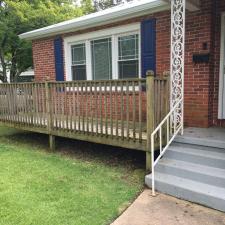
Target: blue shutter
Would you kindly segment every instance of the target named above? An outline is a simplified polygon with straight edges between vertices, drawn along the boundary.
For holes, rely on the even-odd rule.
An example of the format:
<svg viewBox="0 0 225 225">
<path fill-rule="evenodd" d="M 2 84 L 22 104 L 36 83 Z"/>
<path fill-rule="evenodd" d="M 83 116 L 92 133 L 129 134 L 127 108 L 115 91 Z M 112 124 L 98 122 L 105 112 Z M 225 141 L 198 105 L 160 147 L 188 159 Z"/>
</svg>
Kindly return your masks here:
<svg viewBox="0 0 225 225">
<path fill-rule="evenodd" d="M 146 20 L 142 21 L 141 26 L 141 55 L 142 73 L 142 77 L 146 77 L 146 72 L 149 70 L 153 70 L 156 74 L 156 19 L 148 19 L 150 20 Z"/>
<path fill-rule="evenodd" d="M 61 37 L 59 37 L 54 40 L 54 48 L 55 64 L 55 69 L 56 77 L 56 81 L 64 81 L 64 70 L 63 53 L 63 41 Z"/>
</svg>

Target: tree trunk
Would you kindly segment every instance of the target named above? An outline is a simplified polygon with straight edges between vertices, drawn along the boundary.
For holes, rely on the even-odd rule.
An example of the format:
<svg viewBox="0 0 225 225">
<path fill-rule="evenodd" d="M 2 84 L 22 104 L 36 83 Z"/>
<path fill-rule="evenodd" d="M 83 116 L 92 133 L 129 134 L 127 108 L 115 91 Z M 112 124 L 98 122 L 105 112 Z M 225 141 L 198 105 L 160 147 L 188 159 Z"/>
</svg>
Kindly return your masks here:
<svg viewBox="0 0 225 225">
<path fill-rule="evenodd" d="M 13 52 L 12 55 L 11 61 L 10 76 L 10 82 L 15 82 L 16 80 L 17 72 L 16 63 L 16 59 L 15 54 L 17 53 Z"/>
<path fill-rule="evenodd" d="M 2 69 L 0 77 L 0 80 L 5 83 L 6 81 L 7 83 L 7 70 L 5 61 L 4 56 L 4 52 L 0 50 L 0 62 Z"/>
</svg>

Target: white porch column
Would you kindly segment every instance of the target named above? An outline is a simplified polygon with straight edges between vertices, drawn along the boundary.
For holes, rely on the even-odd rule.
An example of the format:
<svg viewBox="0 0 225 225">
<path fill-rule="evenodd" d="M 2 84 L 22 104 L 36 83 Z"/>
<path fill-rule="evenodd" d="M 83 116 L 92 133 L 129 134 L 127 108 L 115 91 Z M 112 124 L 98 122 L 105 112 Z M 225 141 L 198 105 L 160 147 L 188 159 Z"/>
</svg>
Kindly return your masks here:
<svg viewBox="0 0 225 225">
<path fill-rule="evenodd" d="M 184 50 L 185 42 L 185 14 L 186 0 L 171 0 L 171 60 L 170 62 L 171 66 L 170 70 L 171 74 L 171 109 L 173 108 L 180 99 L 184 97 L 184 60 L 185 54 Z M 176 112 L 175 114 L 174 123 L 175 127 L 182 123 L 183 125 L 183 103 L 182 103 L 179 108 Z"/>
</svg>

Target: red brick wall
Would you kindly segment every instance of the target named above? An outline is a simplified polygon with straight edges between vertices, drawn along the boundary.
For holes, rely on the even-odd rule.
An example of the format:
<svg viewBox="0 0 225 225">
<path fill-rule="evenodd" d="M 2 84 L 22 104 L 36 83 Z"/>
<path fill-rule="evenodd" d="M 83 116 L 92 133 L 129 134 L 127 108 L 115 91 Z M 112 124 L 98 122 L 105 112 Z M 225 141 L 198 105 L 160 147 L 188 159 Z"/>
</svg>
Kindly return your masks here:
<svg viewBox="0 0 225 225">
<path fill-rule="evenodd" d="M 32 42 L 33 56 L 34 65 L 35 81 L 41 81 L 46 80 L 47 76 L 52 80 L 55 80 L 55 68 L 54 49 L 54 45 L 53 38 L 49 38 L 49 39 L 36 40 Z"/>
<path fill-rule="evenodd" d="M 225 125 L 225 121 L 217 121 L 218 101 L 218 82 L 219 46 L 219 29 L 220 23 L 218 19 L 216 27 L 214 21 L 213 0 L 201 0 L 201 10 L 197 12 L 187 12 L 186 29 L 186 37 L 185 82 L 185 126 L 191 126 L 206 127 L 214 125 Z M 170 11 L 166 12 L 162 12 L 143 17 L 139 17 L 117 23 L 71 33 L 64 36 L 69 36 L 98 30 L 115 26 L 119 26 L 123 24 L 127 24 L 149 18 L 156 18 L 157 22 L 156 27 L 157 31 L 156 36 L 156 50 L 157 74 L 161 74 L 165 71 L 169 71 L 170 57 Z M 35 80 L 44 80 L 47 74 L 51 79 L 55 79 L 54 54 L 53 43 L 54 37 L 51 38 L 39 40 L 33 42 L 33 52 L 35 72 Z M 193 64 L 192 57 L 194 53 L 210 53 L 212 57 L 210 63 L 197 64 Z M 203 43 L 207 43 L 208 47 L 208 50 L 203 50 Z M 214 27 L 215 26 L 218 30 L 215 34 Z M 220 1 L 224 8 L 223 0 Z M 216 48 L 213 47 L 215 42 Z"/>
<path fill-rule="evenodd" d="M 189 126 L 194 126 L 207 127 L 211 125 L 210 116 L 209 118 L 210 102 L 209 94 L 210 88 L 210 63 L 205 63 L 195 64 L 193 61 L 193 54 L 209 53 L 211 46 L 211 4 L 209 0 L 203 0 L 201 6 L 201 10 L 193 13 L 187 12 L 186 29 L 185 61 L 185 78 L 184 82 L 185 86 L 185 124 Z M 208 47 L 208 50 L 203 50 L 203 43 L 207 43 Z"/>
</svg>

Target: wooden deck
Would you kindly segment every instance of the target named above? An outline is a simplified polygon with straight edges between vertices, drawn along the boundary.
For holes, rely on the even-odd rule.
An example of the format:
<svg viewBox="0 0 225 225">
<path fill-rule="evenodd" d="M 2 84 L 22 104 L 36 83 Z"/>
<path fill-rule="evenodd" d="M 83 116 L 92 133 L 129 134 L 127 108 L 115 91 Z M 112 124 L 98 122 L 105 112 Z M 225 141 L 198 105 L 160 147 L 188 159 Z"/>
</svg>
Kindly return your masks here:
<svg viewBox="0 0 225 225">
<path fill-rule="evenodd" d="M 122 129 L 121 121 L 118 121 L 118 126 L 117 128 L 115 119 L 111 127 L 107 127 L 103 119 L 103 126 L 95 119 L 93 123 L 87 121 L 87 118 L 80 118 L 83 122 L 79 124 L 78 118 L 71 118 L 69 121 L 67 118 L 61 119 L 61 115 L 55 115 L 52 122 L 52 135 L 65 137 L 83 140 L 105 144 L 110 145 L 145 151 L 147 138 L 146 123 L 142 124 L 143 129 L 141 133 L 138 127 L 133 130 L 131 122 L 128 130 L 127 126 Z M 39 115 L 32 114 L 24 115 L 18 115 L 13 115 L 8 116 L 4 117 L 1 117 L 0 122 L 5 125 L 16 128 L 36 132 L 48 134 L 48 123 L 47 116 L 39 114 Z M 104 137 L 106 137 L 105 142 L 104 141 Z M 88 118 L 89 121 L 92 118 Z M 101 142 L 101 137 L 103 139 Z"/>
<path fill-rule="evenodd" d="M 48 134 L 50 138 L 50 147 L 54 150 L 55 141 L 54 143 L 55 136 L 59 136 L 127 148 L 149 152 L 150 147 L 150 135 L 154 128 L 168 112 L 168 106 L 169 86 L 168 77 L 156 78 L 151 74 L 145 79 L 116 80 L 108 81 L 89 81 L 67 82 L 51 82 L 29 83 L 0 84 L 0 122 L 5 125 L 30 131 Z"/>
</svg>

